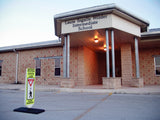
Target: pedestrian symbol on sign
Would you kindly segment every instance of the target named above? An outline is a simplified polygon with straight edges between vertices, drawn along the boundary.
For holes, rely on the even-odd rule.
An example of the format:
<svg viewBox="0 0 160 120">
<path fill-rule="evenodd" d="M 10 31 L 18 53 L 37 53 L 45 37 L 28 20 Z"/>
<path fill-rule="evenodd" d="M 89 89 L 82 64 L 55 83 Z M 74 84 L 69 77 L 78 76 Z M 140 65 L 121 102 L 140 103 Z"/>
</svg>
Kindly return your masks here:
<svg viewBox="0 0 160 120">
<path fill-rule="evenodd" d="M 33 99 L 33 92 L 34 88 L 33 90 L 34 86 L 33 88 L 34 78 L 28 78 L 28 98 L 26 99 Z"/>
<path fill-rule="evenodd" d="M 30 92 L 29 95 L 30 93 L 30 98 L 32 98 L 32 91 L 30 91 Z"/>
</svg>

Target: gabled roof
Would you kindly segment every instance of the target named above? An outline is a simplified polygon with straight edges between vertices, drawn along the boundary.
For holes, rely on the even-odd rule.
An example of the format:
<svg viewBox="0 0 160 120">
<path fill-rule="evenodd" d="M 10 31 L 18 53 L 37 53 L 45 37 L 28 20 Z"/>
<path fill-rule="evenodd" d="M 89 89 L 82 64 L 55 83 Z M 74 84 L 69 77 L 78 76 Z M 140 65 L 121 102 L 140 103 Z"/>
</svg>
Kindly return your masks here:
<svg viewBox="0 0 160 120">
<path fill-rule="evenodd" d="M 61 46 L 61 41 L 57 40 L 50 40 L 52 41 L 39 42 L 26 44 L 16 45 L 4 47 L 0 47 L 0 52 L 4 52 L 15 51 L 25 50 L 34 49 L 43 48 L 57 46 Z"/>
<path fill-rule="evenodd" d="M 126 11 L 127 10 L 122 9 L 116 5 L 114 4 L 107 4 L 103 5 L 97 6 L 81 9 L 80 9 L 72 11 L 59 14 L 58 14 L 54 16 L 55 30 L 55 35 L 60 36 L 61 34 L 61 22 L 67 20 L 74 19 L 82 17 L 85 17 L 98 14 L 105 14 L 112 13 L 117 15 L 134 23 L 140 26 L 141 26 L 142 31 L 146 31 L 148 26 L 149 26 L 149 22 Z"/>
</svg>

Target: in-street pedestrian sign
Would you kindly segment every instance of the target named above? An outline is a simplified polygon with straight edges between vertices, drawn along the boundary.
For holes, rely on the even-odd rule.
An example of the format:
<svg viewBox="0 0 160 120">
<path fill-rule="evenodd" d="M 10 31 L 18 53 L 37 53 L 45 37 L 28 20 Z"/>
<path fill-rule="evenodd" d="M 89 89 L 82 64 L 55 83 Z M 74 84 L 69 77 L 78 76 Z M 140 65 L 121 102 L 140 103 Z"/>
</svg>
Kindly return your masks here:
<svg viewBox="0 0 160 120">
<path fill-rule="evenodd" d="M 25 88 L 25 101 L 24 101 L 26 106 L 29 108 L 31 108 L 33 105 L 35 101 L 35 69 L 29 68 L 26 69 L 26 73 Z"/>
<path fill-rule="evenodd" d="M 25 96 L 24 103 L 26 106 L 27 107 L 22 107 L 12 110 L 16 112 L 21 112 L 28 113 L 37 114 L 41 113 L 45 111 L 46 110 L 42 109 L 30 108 L 34 105 L 35 99 L 35 69 L 29 68 L 27 68 L 26 71 L 25 86 Z"/>
</svg>

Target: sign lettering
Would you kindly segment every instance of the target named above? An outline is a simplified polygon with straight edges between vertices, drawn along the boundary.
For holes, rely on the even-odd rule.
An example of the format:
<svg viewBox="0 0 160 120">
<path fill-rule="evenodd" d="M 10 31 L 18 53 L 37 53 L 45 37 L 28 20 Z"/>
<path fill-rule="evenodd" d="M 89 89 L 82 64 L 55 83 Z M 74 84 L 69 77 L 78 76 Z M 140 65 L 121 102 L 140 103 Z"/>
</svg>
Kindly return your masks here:
<svg viewBox="0 0 160 120">
<path fill-rule="evenodd" d="M 62 22 L 62 34 L 65 33 L 78 32 L 82 31 L 91 30 L 103 28 L 105 28 L 104 23 L 105 23 L 107 19 L 107 15 L 98 15 L 100 16 L 95 16 L 91 17 L 81 18 L 73 20 L 70 20 Z"/>
</svg>

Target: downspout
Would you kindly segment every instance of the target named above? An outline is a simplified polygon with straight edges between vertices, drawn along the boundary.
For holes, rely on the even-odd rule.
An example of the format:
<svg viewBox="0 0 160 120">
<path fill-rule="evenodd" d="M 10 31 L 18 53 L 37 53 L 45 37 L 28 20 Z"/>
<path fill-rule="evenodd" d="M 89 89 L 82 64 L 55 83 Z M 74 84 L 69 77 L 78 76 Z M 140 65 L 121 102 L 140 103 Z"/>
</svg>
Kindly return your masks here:
<svg viewBox="0 0 160 120">
<path fill-rule="evenodd" d="M 15 84 L 18 84 L 18 63 L 19 59 L 18 61 L 19 57 L 19 53 L 15 50 L 17 49 L 13 49 L 13 50 L 16 54 L 16 75 Z"/>
</svg>

